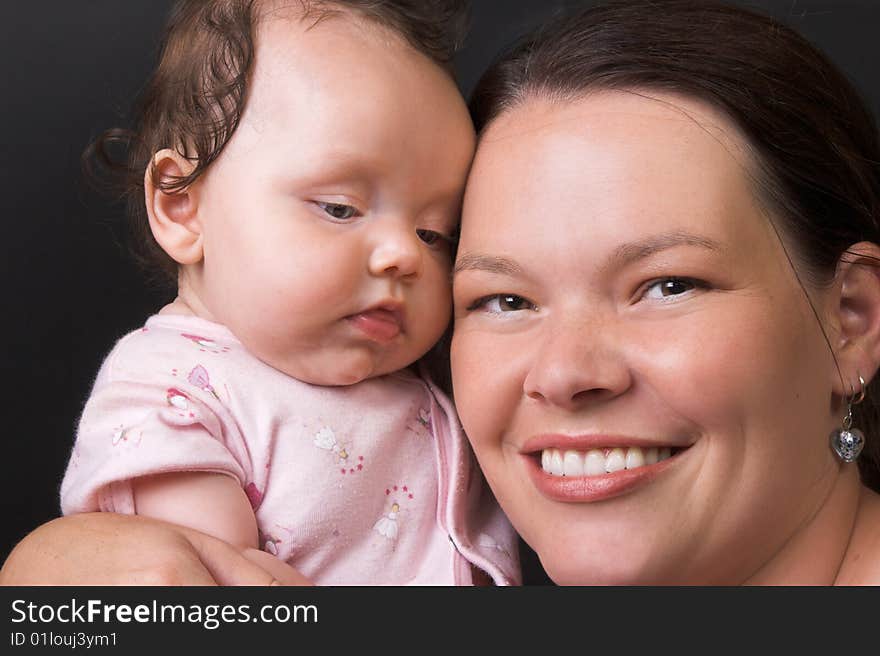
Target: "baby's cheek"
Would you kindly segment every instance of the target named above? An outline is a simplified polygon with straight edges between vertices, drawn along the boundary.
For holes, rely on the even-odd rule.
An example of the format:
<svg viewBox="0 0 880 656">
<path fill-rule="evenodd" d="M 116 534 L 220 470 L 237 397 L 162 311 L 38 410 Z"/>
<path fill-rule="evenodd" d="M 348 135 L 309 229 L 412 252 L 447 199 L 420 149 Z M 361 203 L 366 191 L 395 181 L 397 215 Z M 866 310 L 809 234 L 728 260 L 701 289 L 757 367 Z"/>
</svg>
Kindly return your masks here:
<svg viewBox="0 0 880 656">
<path fill-rule="evenodd" d="M 434 262 L 430 267 L 425 277 L 425 284 L 420 293 L 423 302 L 430 303 L 445 314 L 447 323 L 452 315 L 452 286 L 450 282 L 450 274 L 451 266 L 449 262 L 443 263 Z"/>
</svg>

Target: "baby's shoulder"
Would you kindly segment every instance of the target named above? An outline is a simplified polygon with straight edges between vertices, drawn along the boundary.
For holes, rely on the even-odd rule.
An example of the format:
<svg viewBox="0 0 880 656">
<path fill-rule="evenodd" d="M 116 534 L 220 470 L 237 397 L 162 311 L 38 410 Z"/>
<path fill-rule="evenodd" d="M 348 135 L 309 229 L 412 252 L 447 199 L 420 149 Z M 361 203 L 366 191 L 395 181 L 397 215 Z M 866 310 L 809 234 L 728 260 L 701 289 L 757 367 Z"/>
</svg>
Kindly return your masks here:
<svg viewBox="0 0 880 656">
<path fill-rule="evenodd" d="M 156 315 L 149 318 L 143 326 L 127 334 L 118 341 L 106 359 L 99 374 L 99 380 L 138 379 L 153 375 L 187 376 L 209 366 L 213 369 L 241 366 L 237 361 L 250 358 L 239 342 L 224 326 L 193 317 L 170 315 Z"/>
</svg>

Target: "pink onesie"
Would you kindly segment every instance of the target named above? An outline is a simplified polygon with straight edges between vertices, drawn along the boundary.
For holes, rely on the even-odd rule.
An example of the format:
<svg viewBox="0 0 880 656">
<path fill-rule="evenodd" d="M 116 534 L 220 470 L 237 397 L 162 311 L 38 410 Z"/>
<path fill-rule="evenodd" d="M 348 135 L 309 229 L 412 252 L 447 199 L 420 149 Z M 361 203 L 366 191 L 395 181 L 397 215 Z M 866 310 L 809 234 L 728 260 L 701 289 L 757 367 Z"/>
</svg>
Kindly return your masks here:
<svg viewBox="0 0 880 656">
<path fill-rule="evenodd" d="M 388 584 L 471 585 L 473 563 L 501 586 L 520 582 L 515 534 L 482 480 L 449 400 L 435 386 L 407 370 L 343 387 L 319 387 L 291 378 L 251 356 L 226 327 L 194 317 L 155 315 L 141 329 L 121 338 L 104 362 L 82 416 L 73 452 L 60 490 L 64 514 L 93 511 L 135 513 L 131 482 L 136 477 L 165 472 L 194 470 L 226 473 L 236 479 L 249 497 L 258 522 L 260 545 L 320 584 L 363 585 Z"/>
</svg>

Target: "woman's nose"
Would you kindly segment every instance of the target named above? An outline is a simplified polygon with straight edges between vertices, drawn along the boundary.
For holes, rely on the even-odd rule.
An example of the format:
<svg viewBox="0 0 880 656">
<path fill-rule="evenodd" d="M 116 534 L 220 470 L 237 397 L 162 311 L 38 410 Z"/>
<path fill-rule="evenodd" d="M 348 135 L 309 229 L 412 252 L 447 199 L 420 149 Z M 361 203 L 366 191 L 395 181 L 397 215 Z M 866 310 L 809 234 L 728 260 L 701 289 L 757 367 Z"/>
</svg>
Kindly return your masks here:
<svg viewBox="0 0 880 656">
<path fill-rule="evenodd" d="M 569 410 L 575 410 L 588 403 L 613 398 L 626 391 L 632 384 L 631 372 L 625 360 L 613 344 L 613 327 L 593 324 L 587 325 L 569 322 L 562 326 L 558 326 L 540 343 L 529 371 L 524 381 L 524 393 L 531 399 L 550 404 Z"/>
<path fill-rule="evenodd" d="M 420 272 L 421 262 L 421 249 L 415 229 L 406 221 L 406 225 L 397 226 L 393 225 L 383 227 L 375 236 L 368 262 L 368 267 L 371 274 L 377 276 L 407 277 L 416 275 Z"/>
</svg>

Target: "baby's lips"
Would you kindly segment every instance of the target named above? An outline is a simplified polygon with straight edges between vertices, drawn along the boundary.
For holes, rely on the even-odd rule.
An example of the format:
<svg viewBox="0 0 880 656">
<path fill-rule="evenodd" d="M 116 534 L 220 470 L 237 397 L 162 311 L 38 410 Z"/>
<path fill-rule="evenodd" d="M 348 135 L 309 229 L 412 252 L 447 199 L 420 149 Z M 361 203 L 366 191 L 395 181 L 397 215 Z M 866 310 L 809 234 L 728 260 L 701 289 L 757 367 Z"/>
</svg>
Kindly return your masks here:
<svg viewBox="0 0 880 656">
<path fill-rule="evenodd" d="M 374 308 L 352 316 L 351 322 L 369 338 L 378 342 L 389 342 L 398 336 L 402 331 L 402 319 L 399 312 L 382 308 Z"/>
</svg>

